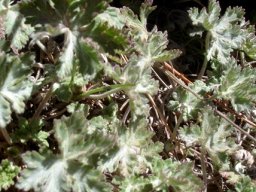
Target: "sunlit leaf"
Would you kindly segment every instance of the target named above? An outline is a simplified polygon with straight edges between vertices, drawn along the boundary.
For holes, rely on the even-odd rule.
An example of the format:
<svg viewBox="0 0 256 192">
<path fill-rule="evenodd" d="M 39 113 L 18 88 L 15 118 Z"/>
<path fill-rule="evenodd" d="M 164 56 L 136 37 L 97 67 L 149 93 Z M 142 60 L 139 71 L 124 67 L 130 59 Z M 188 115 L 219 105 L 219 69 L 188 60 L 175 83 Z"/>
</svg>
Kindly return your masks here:
<svg viewBox="0 0 256 192">
<path fill-rule="evenodd" d="M 2 17 L 4 30 L 5 33 L 11 41 L 10 44 L 11 48 L 16 49 L 20 49 L 24 47 L 28 41 L 30 36 L 34 30 L 34 28 L 29 24 L 25 24 L 26 20 L 23 15 L 19 12 L 19 10 L 17 6 L 11 6 L 10 1 L 4 1 L 0 3 L 0 17 Z"/>
<path fill-rule="evenodd" d="M 7 190 L 10 186 L 14 184 L 14 180 L 13 180 L 18 174 L 20 170 L 20 168 L 12 163 L 12 162 L 6 159 L 5 159 L 1 161 L 0 168 L 0 190 L 5 189 L 3 190 Z"/>
<path fill-rule="evenodd" d="M 5 55 L 4 53 L 0 53 L 0 69 L 1 67 L 0 74 L 1 72 L 0 79 L 0 102 L 1 100 L 0 109 L 0 127 L 3 128 L 11 121 L 11 112 L 13 111 L 19 114 L 24 112 L 25 108 L 25 102 L 30 96 L 32 92 L 32 88 L 33 86 L 32 82 L 28 78 L 31 71 L 28 65 L 32 63 L 32 61 L 29 55 L 24 55 L 19 58 L 15 58 L 9 55 Z"/>
<path fill-rule="evenodd" d="M 223 64 L 227 63 L 230 57 L 230 53 L 235 49 L 240 49 L 247 38 L 247 34 L 245 29 L 241 25 L 245 23 L 244 18 L 244 11 L 241 7 L 227 8 L 223 16 L 221 16 L 221 9 L 219 3 L 215 0 L 210 0 L 209 2 L 208 9 L 204 8 L 199 12 L 198 8 L 191 8 L 189 11 L 189 15 L 194 25 L 203 26 L 205 30 L 209 32 L 206 40 L 209 45 L 209 49 L 205 51 L 207 51 L 207 59 L 209 60 L 215 57 Z"/>
<path fill-rule="evenodd" d="M 147 130 L 147 125 L 144 119 L 141 118 L 136 120 L 125 130 L 120 130 L 116 142 L 118 147 L 118 151 L 111 156 L 107 161 L 103 163 L 102 168 L 104 170 L 108 170 L 112 172 L 118 169 L 122 175 L 126 176 L 130 176 L 132 174 L 139 173 L 144 170 L 152 164 L 150 163 L 152 158 L 158 156 L 157 153 L 162 150 L 162 145 L 159 143 L 153 143 L 151 140 L 153 133 Z"/>
<path fill-rule="evenodd" d="M 252 103 L 256 101 L 256 90 L 255 86 L 256 72 L 254 69 L 249 67 L 242 69 L 238 66 L 235 66 L 235 65 L 230 67 L 226 70 L 221 78 L 220 85 L 216 91 L 217 96 L 222 99 L 229 100 L 236 111 L 249 113 L 253 106 L 255 105 Z"/>
<path fill-rule="evenodd" d="M 81 192 L 90 191 L 109 191 L 109 186 L 105 182 L 102 173 L 97 168 L 97 161 L 107 155 L 106 153 L 114 144 L 110 137 L 106 135 L 104 136 L 100 133 L 103 133 L 101 129 L 93 129 L 89 127 L 96 125 L 97 128 L 97 121 L 87 121 L 83 111 L 74 112 L 70 117 L 64 117 L 60 120 L 56 120 L 55 123 L 56 137 L 59 144 L 60 154 L 53 154 L 50 152 L 39 153 L 34 151 L 25 153 L 22 158 L 27 166 L 27 168 L 22 171 L 21 177 L 18 182 L 17 187 L 26 191 L 32 189 L 36 191 L 45 191 L 49 192 L 56 191 L 68 191 L 72 190 Z"/>
<path fill-rule="evenodd" d="M 193 168 L 192 163 L 183 163 L 175 162 L 169 159 L 165 160 L 159 159 L 156 158 L 153 164 L 152 171 L 153 173 L 151 177 L 150 175 L 150 180 L 154 189 L 157 190 L 168 191 L 169 187 L 171 186 L 174 190 L 175 191 L 186 191 L 191 192 L 198 191 L 202 188 L 202 183 L 200 179 L 194 174 L 192 170 Z"/>
<path fill-rule="evenodd" d="M 193 124 L 189 126 L 185 126 L 180 130 L 180 134 L 181 138 L 185 141 L 187 146 L 193 146 L 197 144 L 201 145 L 210 155 L 212 157 L 215 164 L 219 164 L 221 160 L 218 154 L 221 153 L 231 154 L 235 150 L 237 149 L 237 145 L 235 143 L 234 139 L 230 137 L 232 134 L 232 127 L 228 122 L 221 118 L 214 115 L 214 113 L 208 108 L 204 108 L 202 111 L 202 116 L 199 124 Z"/>
<path fill-rule="evenodd" d="M 169 105 L 170 110 L 178 111 L 182 112 L 182 117 L 183 115 L 184 120 L 188 120 L 197 117 L 198 114 L 201 110 L 205 104 L 203 100 L 197 97 L 192 93 L 185 89 L 181 87 L 179 87 L 173 94 L 173 100 L 170 100 Z M 201 81 L 195 81 L 194 83 L 189 85 L 189 86 L 193 91 L 193 92 L 197 94 L 203 98 L 205 95 L 210 89 L 211 88 L 207 87 L 205 83 Z"/>
</svg>

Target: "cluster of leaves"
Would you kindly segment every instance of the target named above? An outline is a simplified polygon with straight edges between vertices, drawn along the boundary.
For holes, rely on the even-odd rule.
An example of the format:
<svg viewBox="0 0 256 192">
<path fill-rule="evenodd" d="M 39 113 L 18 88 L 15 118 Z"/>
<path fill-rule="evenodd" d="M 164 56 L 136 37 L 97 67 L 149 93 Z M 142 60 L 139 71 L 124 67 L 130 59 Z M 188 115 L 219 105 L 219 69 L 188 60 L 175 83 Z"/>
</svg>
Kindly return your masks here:
<svg viewBox="0 0 256 192">
<path fill-rule="evenodd" d="M 10 186 L 14 184 L 14 183 L 13 179 L 17 176 L 20 170 L 20 168 L 19 167 L 14 165 L 12 162 L 5 159 L 6 160 L 2 160 L 0 167 L 0 190 L 5 189 L 5 190 L 9 188 Z"/>
<path fill-rule="evenodd" d="M 170 109 L 178 112 L 182 112 L 181 118 L 188 122 L 193 121 L 181 128 L 179 132 L 182 140 L 189 146 L 201 145 L 201 153 L 207 153 L 210 157 L 213 165 L 220 173 L 224 171 L 230 171 L 234 168 L 231 162 L 232 156 L 238 150 L 243 148 L 242 141 L 234 136 L 235 132 L 234 128 L 238 129 L 234 122 L 236 120 L 240 121 L 242 116 L 246 119 L 250 119 L 254 122 L 254 116 L 250 115 L 255 108 L 255 75 L 256 73 L 255 68 L 248 63 L 256 58 L 254 57 L 255 51 L 251 43 L 255 37 L 255 32 L 254 27 L 249 25 L 249 23 L 245 21 L 243 8 L 237 7 L 228 7 L 224 14 L 221 16 L 221 9 L 217 1 L 211 0 L 207 8 L 203 8 L 200 12 L 198 8 L 190 8 L 189 15 L 198 32 L 194 32 L 190 35 L 199 35 L 204 38 L 205 57 L 203 65 L 197 80 L 189 85 L 186 89 L 179 87 L 173 94 L 173 98 L 169 103 Z M 239 178 L 241 182 L 250 178 L 238 171 L 233 175 L 228 175 L 230 180 L 234 179 L 235 175 Z M 239 131 L 247 131 L 255 128 L 255 124 L 247 121 L 250 125 L 243 125 L 243 127 L 238 127 Z M 251 183 L 249 189 L 240 189 L 236 188 L 236 192 L 246 190 L 251 191 L 255 191 L 255 185 Z M 252 136 L 249 142 L 255 148 L 255 140 Z M 200 80 L 205 74 L 207 68 L 207 80 Z M 240 58 L 233 56 L 236 54 L 240 55 Z M 253 162 L 249 165 L 247 164 L 248 167 L 252 166 Z M 225 115 L 221 112 L 228 112 Z M 236 186 L 243 184 L 240 183 Z"/>
<path fill-rule="evenodd" d="M 13 5 L 10 0 L 2 0 L 0 4 L 0 40 L 0 130 L 8 146 L 4 149 L 0 175 L 1 177 L 0 188 L 6 189 L 13 184 L 13 179 L 17 177 L 15 188 L 26 191 L 129 191 L 199 191 L 203 189 L 203 182 L 194 172 L 195 168 L 193 161 L 197 157 L 185 158 L 196 146 L 200 146 L 202 169 L 205 187 L 207 185 L 205 160 L 209 157 L 216 173 L 232 172 L 231 156 L 242 146 L 236 142 L 233 120 L 239 120 L 237 114 L 243 113 L 249 117 L 255 106 L 255 69 L 248 65 L 246 60 L 255 59 L 254 28 L 245 22 L 243 9 L 238 8 L 228 8 L 222 17 L 219 4 L 215 0 L 211 0 L 207 9 L 192 8 L 189 13 L 192 22 L 200 31 L 196 34 L 205 37 L 205 60 L 199 76 L 204 75 L 207 64 L 211 64 L 208 79 L 204 81 L 200 79 L 188 85 L 165 70 L 161 64 L 173 60 L 182 53 L 178 50 L 167 50 L 168 40 L 166 32 L 161 32 L 155 27 L 151 30 L 147 30 L 147 17 L 155 8 L 150 0 L 141 4 L 139 17 L 129 7 L 116 8 L 109 5 L 110 1 L 96 0 L 41 0 L 25 0 Z M 155 78 L 155 69 L 162 72 L 162 76 L 171 80 L 177 86 L 172 86 L 172 97 L 168 96 L 169 109 L 164 112 L 177 116 L 181 121 L 174 126 L 178 129 L 178 135 L 174 134 L 176 130 L 170 130 L 164 116 L 151 99 L 159 95 L 161 77 Z M 247 190 L 256 190 L 253 184 L 247 185 L 251 179 L 242 172 L 238 172 L 227 178 L 230 182 L 234 177 L 239 178 L 232 184 L 236 191 Z M 165 122 L 167 141 L 159 139 L 157 133 L 153 133 L 152 123 Z M 225 113 L 228 107 L 232 113 L 219 117 L 212 110 L 221 113 L 215 107 L 221 108 Z M 246 56 L 239 62 L 231 56 L 235 51 Z M 174 153 L 178 144 L 184 157 L 182 162 Z M 243 131 L 251 130 L 251 124 L 244 123 Z M 24 168 L 18 167 L 21 154 Z M 158 115 L 152 115 L 152 106 Z M 171 145 L 171 150 L 166 149 L 166 145 Z M 185 126 L 179 127 L 182 121 Z"/>
</svg>

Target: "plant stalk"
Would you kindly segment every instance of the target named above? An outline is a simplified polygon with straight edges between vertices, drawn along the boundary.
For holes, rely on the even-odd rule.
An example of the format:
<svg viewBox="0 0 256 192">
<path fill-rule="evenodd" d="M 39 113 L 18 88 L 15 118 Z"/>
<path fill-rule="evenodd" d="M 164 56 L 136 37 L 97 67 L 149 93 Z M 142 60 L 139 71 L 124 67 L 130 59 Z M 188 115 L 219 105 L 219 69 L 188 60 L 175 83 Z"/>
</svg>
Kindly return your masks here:
<svg viewBox="0 0 256 192">
<path fill-rule="evenodd" d="M 76 99 L 82 99 L 87 98 L 98 99 L 103 98 L 109 95 L 110 94 L 123 90 L 131 88 L 131 87 L 135 85 L 132 84 L 117 84 L 113 85 L 100 87 L 93 89 L 87 91 L 77 96 Z M 107 92 L 96 95 L 92 95 L 99 92 L 102 92 L 105 91 Z"/>
<path fill-rule="evenodd" d="M 204 187 L 203 192 L 207 192 L 207 177 L 206 162 L 205 164 L 206 157 L 205 159 L 206 152 L 203 146 L 201 148 L 200 160 L 201 158 L 201 164 L 203 177 Z"/>
<path fill-rule="evenodd" d="M 196 79 L 201 80 L 202 78 L 205 73 L 207 67 L 208 59 L 207 60 L 208 50 L 210 45 L 211 33 L 209 32 L 208 31 L 206 37 L 205 41 L 205 45 L 206 55 L 205 55 L 203 64 L 201 69 L 198 75 L 198 78 Z"/>
</svg>

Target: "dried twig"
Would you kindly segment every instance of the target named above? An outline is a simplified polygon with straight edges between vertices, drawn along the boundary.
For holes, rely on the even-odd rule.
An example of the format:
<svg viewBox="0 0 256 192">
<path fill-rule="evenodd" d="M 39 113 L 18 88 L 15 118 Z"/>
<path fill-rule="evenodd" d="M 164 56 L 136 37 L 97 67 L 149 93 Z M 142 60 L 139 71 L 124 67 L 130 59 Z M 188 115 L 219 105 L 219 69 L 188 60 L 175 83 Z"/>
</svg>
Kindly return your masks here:
<svg viewBox="0 0 256 192">
<path fill-rule="evenodd" d="M 158 114 L 162 123 L 165 125 L 165 129 L 166 133 L 168 139 L 172 138 L 176 139 L 173 137 L 173 134 L 170 127 L 169 126 L 164 116 L 158 108 L 156 104 L 151 96 L 152 95 L 146 94 L 149 99 L 155 110 Z"/>
<path fill-rule="evenodd" d="M 256 142 L 256 139 L 254 137 L 247 133 L 247 132 L 237 125 L 224 114 L 216 109 L 215 111 L 218 115 L 224 119 L 232 125 L 238 130 L 244 134 L 249 138 L 255 142 Z"/>
<path fill-rule="evenodd" d="M 38 119 L 46 103 L 48 102 L 52 95 L 52 93 L 53 89 L 51 84 L 50 87 L 48 91 L 43 99 L 40 103 L 33 116 L 31 120 L 31 122 L 32 122 L 37 119 Z"/>
<path fill-rule="evenodd" d="M 169 75 L 173 80 L 187 90 L 200 99 L 204 99 L 202 97 L 197 94 L 193 93 L 195 92 L 187 86 L 185 85 L 192 83 L 189 79 L 188 79 L 182 74 L 172 67 L 172 66 L 165 62 L 164 65 L 164 69 L 166 69 L 165 73 Z M 240 119 L 245 122 L 256 128 L 256 124 L 243 115 L 238 114 L 237 112 L 232 109 L 231 109 L 227 106 L 223 105 L 221 102 L 216 99 L 211 100 L 217 105 L 220 107 L 221 107 L 226 110 L 232 114 L 237 118 Z M 206 97 L 208 97 L 207 94 Z"/>
</svg>

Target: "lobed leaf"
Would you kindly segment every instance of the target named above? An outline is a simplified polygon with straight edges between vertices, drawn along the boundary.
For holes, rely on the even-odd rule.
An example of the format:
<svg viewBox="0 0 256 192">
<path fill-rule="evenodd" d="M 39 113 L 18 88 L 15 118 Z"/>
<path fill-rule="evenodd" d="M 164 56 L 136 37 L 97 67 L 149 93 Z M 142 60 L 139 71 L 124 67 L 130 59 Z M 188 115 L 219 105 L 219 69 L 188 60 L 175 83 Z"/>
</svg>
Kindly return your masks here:
<svg viewBox="0 0 256 192">
<path fill-rule="evenodd" d="M 231 154 L 235 150 L 238 148 L 235 142 L 231 136 L 232 134 L 231 125 L 225 120 L 215 116 L 210 108 L 205 107 L 202 111 L 202 116 L 200 120 L 200 125 L 197 124 L 193 124 L 189 126 L 184 126 L 180 131 L 180 135 L 182 140 L 186 141 L 187 146 L 191 146 L 196 144 L 200 145 L 207 151 L 214 161 L 215 165 L 220 164 L 221 160 L 221 153 Z"/>
<path fill-rule="evenodd" d="M 144 192 L 149 191 L 160 191 L 167 192 L 171 187 L 173 191 L 186 191 L 190 192 L 199 191 L 202 187 L 202 183 L 200 179 L 193 173 L 192 168 L 192 163 L 184 163 L 182 164 L 178 162 L 173 161 L 170 159 L 165 160 L 155 157 L 152 162 L 151 173 L 146 176 L 142 177 L 138 175 L 132 175 L 122 180 L 115 179 L 115 183 L 119 184 L 120 190 L 125 192 L 134 191 L 140 191 Z"/>
<path fill-rule="evenodd" d="M 76 1 L 68 1 L 69 5 L 69 10 L 67 11 L 71 12 L 73 25 L 75 25 L 79 27 L 89 24 L 96 16 L 106 10 L 108 6 L 108 3 L 112 0 L 78 0 Z"/>
<path fill-rule="evenodd" d="M 239 181 L 235 184 L 235 188 L 236 192 L 251 192 L 256 190 L 256 185 L 253 181 L 252 183 L 252 179 L 250 177 L 246 176 L 242 176 Z"/>
<path fill-rule="evenodd" d="M 24 47 L 28 41 L 29 40 L 29 36 L 33 33 L 34 29 L 30 24 L 25 24 L 26 20 L 23 15 L 19 12 L 19 10 L 17 6 L 11 6 L 11 4 L 9 0 L 7 1 L 3 1 L 0 5 L 0 16 L 3 20 L 3 28 L 4 32 L 7 36 L 8 39 L 10 39 L 10 47 L 14 49 L 20 49 Z"/>
<path fill-rule="evenodd" d="M 152 174 L 149 178 L 152 185 L 155 190 L 160 191 L 169 191 L 169 187 L 171 186 L 174 190 L 175 191 L 186 191 L 191 192 L 198 191 L 202 188 L 202 184 L 201 180 L 192 172 L 193 167 L 192 163 L 183 163 L 172 161 L 171 159 L 167 159 L 165 160 L 156 158 L 154 161 L 152 168 Z"/>
<path fill-rule="evenodd" d="M 235 49 L 241 49 L 243 44 L 247 38 L 247 34 L 245 29 L 240 26 L 244 23 L 244 9 L 237 7 L 231 8 L 229 7 L 225 12 L 223 16 L 220 15 L 220 11 L 221 11 L 219 3 L 215 0 L 209 1 L 208 10 L 204 8 L 199 12 L 198 8 L 193 8 L 189 10 L 189 15 L 194 25 L 203 26 L 205 30 L 209 32 L 208 36 L 206 40 L 209 45 L 209 50 L 206 46 L 207 52 L 207 57 L 208 61 L 215 57 L 223 64 L 227 63 L 230 57 L 230 53 Z"/>
<path fill-rule="evenodd" d="M 238 66 L 233 65 L 229 67 L 226 71 L 224 71 L 223 75 L 220 80 L 220 85 L 216 91 L 217 97 L 222 99 L 229 100 L 236 111 L 249 113 L 251 108 L 252 109 L 254 105 L 253 103 L 256 99 L 255 94 L 256 94 L 255 81 L 256 77 L 255 74 L 256 74 L 254 69 L 249 67 L 242 69 Z"/>
<path fill-rule="evenodd" d="M 242 50 L 251 58 L 255 60 L 256 58 L 256 41 L 255 30 L 255 26 L 251 25 L 250 24 L 247 28 L 247 32 L 248 34 L 246 40 L 243 45 Z"/>
<path fill-rule="evenodd" d="M 23 160 L 27 165 L 27 169 L 22 171 L 21 177 L 16 185 L 17 188 L 27 191 L 33 189 L 36 191 L 54 192 L 67 191 L 68 189 L 68 184 L 66 181 L 68 176 L 65 169 L 66 169 L 67 163 L 60 158 L 53 155 L 54 154 L 49 154 L 45 153 L 41 155 L 37 152 L 28 152 L 23 156 Z"/>
<path fill-rule="evenodd" d="M 5 159 L 1 161 L 0 168 L 0 190 L 7 190 L 10 186 L 14 184 L 14 183 L 13 179 L 17 176 L 20 170 L 20 168 L 12 163 L 12 162 L 6 159 Z"/>
<path fill-rule="evenodd" d="M 22 13 L 26 19 L 28 23 L 34 26 L 40 24 L 40 25 L 49 24 L 56 25 L 61 22 L 65 12 L 67 8 L 67 4 L 65 0 L 63 1 L 62 2 L 62 6 L 65 6 L 65 10 L 61 11 L 63 12 L 58 12 L 58 11 L 55 6 L 57 4 L 53 4 L 54 0 L 43 0 L 39 1 L 35 0 L 25 0 L 20 3 L 19 4 L 19 9 L 20 13 Z"/>
<path fill-rule="evenodd" d="M 0 108 L 0 127 L 5 128 L 7 124 L 11 121 L 11 112 L 13 111 L 19 114 L 24 112 L 25 106 L 25 102 L 30 96 L 32 92 L 33 84 L 28 78 L 30 71 L 28 64 L 32 62 L 32 58 L 28 55 L 23 55 L 19 58 L 15 58 L 9 55 L 5 55 L 4 53 L 0 53 L 0 66 L 1 70 L 0 73 L 0 99 L 1 103 Z"/>
<path fill-rule="evenodd" d="M 140 176 L 133 175 L 129 177 L 125 177 L 125 179 L 120 181 L 117 179 L 114 180 L 114 183 L 119 185 L 120 191 L 123 192 L 131 192 L 133 191 L 147 192 L 153 189 L 152 188 L 152 187 L 149 179 L 147 178 L 140 177 Z"/>
<path fill-rule="evenodd" d="M 151 141 L 152 133 L 146 129 L 147 125 L 145 118 L 138 118 L 132 123 L 130 125 L 126 130 L 122 128 L 119 132 L 116 138 L 117 138 L 116 143 L 119 149 L 114 153 L 112 155 L 109 159 L 102 164 L 101 169 L 104 170 L 108 170 L 111 172 L 118 170 L 124 177 L 130 176 L 133 174 L 138 174 L 142 171 L 151 166 L 151 162 L 152 158 L 158 156 L 157 154 L 162 150 L 162 145 L 159 143 L 154 143 Z"/>
<path fill-rule="evenodd" d="M 204 106 L 205 105 L 204 101 L 200 99 L 190 92 L 181 87 L 179 87 L 173 94 L 173 100 L 169 100 L 169 109 L 182 112 L 182 115 L 185 121 L 190 120 L 188 119 L 196 118 L 198 114 Z M 198 80 L 188 86 L 195 93 L 199 95 L 203 98 L 208 91 L 210 90 L 209 87 L 203 82 Z"/>
<path fill-rule="evenodd" d="M 108 1 L 98 0 L 94 1 L 90 0 L 78 0 L 74 1 L 64 0 L 44 0 L 40 1 L 34 0 L 25 0 L 20 3 L 19 8 L 20 6 L 20 11 L 27 19 L 29 23 L 35 25 L 39 24 L 41 25 L 46 24 L 50 24 L 54 26 L 61 24 L 73 30 L 77 30 L 78 27 L 89 24 L 96 15 L 102 12 L 107 8 L 109 0 Z"/>
<path fill-rule="evenodd" d="M 106 135 L 102 135 L 104 127 L 96 128 L 94 127 L 105 126 L 101 123 L 100 125 L 98 122 L 102 122 L 102 119 L 87 121 L 84 114 L 87 109 L 85 108 L 77 107 L 80 108 L 69 117 L 64 117 L 60 120 L 56 120 L 54 123 L 56 133 L 55 135 L 59 144 L 59 148 L 60 152 L 56 154 L 52 154 L 52 152 L 47 152 L 39 153 L 34 151 L 32 152 L 28 152 L 23 155 L 23 159 L 27 166 L 27 168 L 22 171 L 21 176 L 17 185 L 18 188 L 26 191 L 33 189 L 36 191 L 56 192 L 63 191 L 77 191 L 81 192 L 90 191 L 110 191 L 109 186 L 105 182 L 102 173 L 97 168 L 98 161 L 107 156 L 107 152 L 111 150 L 114 144 L 112 138 Z"/>
<path fill-rule="evenodd" d="M 77 41 L 77 47 L 78 61 L 79 71 L 84 79 L 85 81 L 89 81 L 93 79 L 96 75 L 102 68 L 102 65 L 99 58 L 99 53 L 97 52 L 99 48 L 100 47 L 96 48 L 96 44 L 94 48 L 92 44 L 89 39 L 85 40 L 80 39 L 78 43 Z"/>
</svg>

